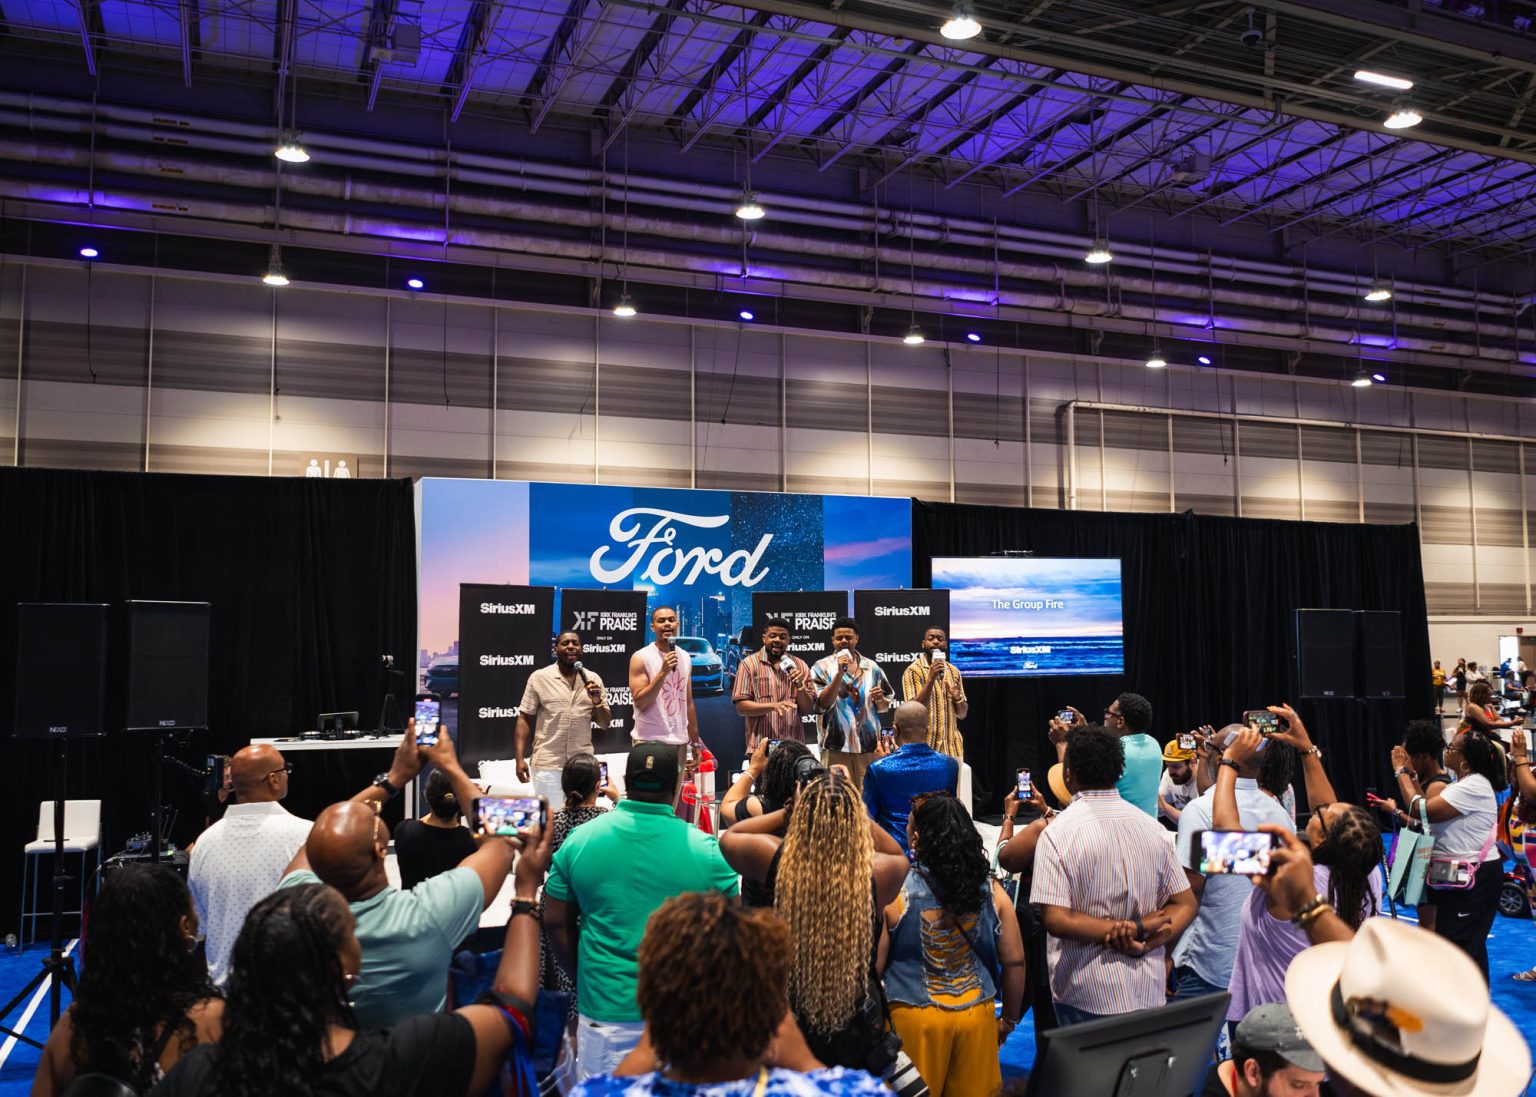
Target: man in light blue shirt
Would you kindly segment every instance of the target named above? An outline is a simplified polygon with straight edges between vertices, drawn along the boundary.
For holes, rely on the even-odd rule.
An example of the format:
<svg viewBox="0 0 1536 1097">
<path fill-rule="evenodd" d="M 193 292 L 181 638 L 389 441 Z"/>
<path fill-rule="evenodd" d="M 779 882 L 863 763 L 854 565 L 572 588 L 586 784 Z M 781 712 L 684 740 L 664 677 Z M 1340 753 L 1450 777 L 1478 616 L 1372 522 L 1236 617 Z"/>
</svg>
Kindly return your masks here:
<svg viewBox="0 0 1536 1097">
<path fill-rule="evenodd" d="M 1162 748 L 1148 732 L 1152 722 L 1152 708 L 1147 698 L 1135 693 L 1127 692 L 1121 694 L 1105 711 L 1104 726 L 1121 737 L 1125 760 L 1124 772 L 1116 787 L 1123 799 L 1145 812 L 1154 819 L 1158 818 L 1157 796 L 1163 770 Z"/>
<path fill-rule="evenodd" d="M 1179 820 L 1177 836 L 1178 858 L 1200 903 L 1198 914 L 1182 937 L 1174 953 L 1177 995 L 1182 998 L 1229 989 L 1244 905 L 1252 892 L 1252 884 L 1245 876 L 1227 875 L 1206 877 L 1190 869 L 1194 831 L 1211 829 L 1214 785 L 1184 807 Z M 1279 801 L 1259 788 L 1256 780 L 1263 755 L 1260 751 L 1238 767 L 1236 794 L 1242 828 L 1255 831 L 1262 823 L 1273 823 L 1294 833 L 1295 824 Z M 1219 751 L 1231 734 L 1245 729 L 1238 723 L 1222 729 L 1213 739 Z"/>
</svg>

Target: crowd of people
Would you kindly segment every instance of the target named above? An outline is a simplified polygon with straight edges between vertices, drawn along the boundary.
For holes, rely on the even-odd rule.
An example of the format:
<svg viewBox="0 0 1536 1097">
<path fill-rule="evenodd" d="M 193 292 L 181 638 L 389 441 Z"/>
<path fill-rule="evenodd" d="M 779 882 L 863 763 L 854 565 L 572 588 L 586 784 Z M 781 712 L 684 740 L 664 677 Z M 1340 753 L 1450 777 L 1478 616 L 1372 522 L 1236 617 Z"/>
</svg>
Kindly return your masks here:
<svg viewBox="0 0 1536 1097">
<path fill-rule="evenodd" d="M 857 655 L 853 622 L 833 655 L 810 666 L 785 655 L 786 631 L 769 622 L 762 651 L 743 661 L 737 699 L 753 748 L 742 774 L 722 793 L 718 838 L 678 815 L 696 729 L 690 691 L 671 696 L 676 648 L 636 654 L 630 682 L 665 734 L 637 737 L 625 761 L 622 796 L 590 749 L 590 722 L 604 691 L 580 678 L 580 637 L 564 633 L 519 726 L 518 756 L 553 811 L 511 835 L 479 832 L 472 806 L 481 793 L 459 763 L 451 735 L 420 746 L 409 726 L 389 770 L 351 798 L 303 821 L 283 808 L 290 768 L 272 745 L 247 746 L 230 761 L 233 803 L 194 845 L 188 879 L 158 865 L 112 872 L 96 898 L 84 939 L 80 991 L 48 1040 L 34 1089 L 46 1097 L 91 1074 L 155 1095 L 555 1093 L 735 1097 L 813 1094 L 992 1097 L 1022 1084 L 1002 1077 L 1002 1046 L 1029 1012 L 1038 1043 L 1065 1026 L 1147 1017 L 1173 1002 L 1229 995 L 1203 1094 L 1516 1095 L 1530 1080 L 1529 1048 L 1489 997 L 1487 939 L 1501 874 L 1499 794 L 1514 786 L 1505 818 L 1536 818 L 1536 787 L 1524 734 L 1513 728 L 1508 744 L 1473 722 L 1446 741 L 1435 722 L 1411 722 L 1391 754 L 1397 788 L 1360 806 L 1340 800 L 1304 720 L 1288 705 L 1158 742 L 1148 698 L 1122 692 L 1092 721 L 1075 707 L 1058 712 L 1046 729 L 1055 759 L 1042 782 L 1019 775 L 993 850 L 956 794 L 959 764 L 949 740 L 967 705 L 962 681 L 943 667 L 944 633 L 932 629 L 897 702 L 884 675 Z M 1417 910 L 1423 929 L 1398 919 L 1383 868 L 1390 835 L 1422 832 L 1428 849 Z M 389 830 L 380 810 L 426 768 L 427 815 Z M 797 733 L 810 712 L 834 712 L 818 752 Z M 483 989 L 449 977 L 476 950 L 488 974 Z M 480 924 L 511 892 L 506 921 L 488 945 Z M 652 617 L 660 641 L 677 619 Z M 892 707 L 889 733 L 869 715 Z"/>
</svg>

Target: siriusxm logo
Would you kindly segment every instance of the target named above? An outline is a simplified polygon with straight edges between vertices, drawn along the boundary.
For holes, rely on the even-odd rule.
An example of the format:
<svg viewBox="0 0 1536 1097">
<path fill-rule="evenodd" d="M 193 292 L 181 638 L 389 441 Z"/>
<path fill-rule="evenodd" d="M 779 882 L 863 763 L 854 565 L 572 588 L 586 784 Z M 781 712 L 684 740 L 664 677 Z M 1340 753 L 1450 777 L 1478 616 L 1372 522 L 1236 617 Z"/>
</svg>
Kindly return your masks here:
<svg viewBox="0 0 1536 1097">
<path fill-rule="evenodd" d="M 530 615 L 535 613 L 535 605 L 526 603 L 502 603 L 482 602 L 479 610 L 483 614 L 503 614 Z"/>
<path fill-rule="evenodd" d="M 685 549 L 675 547 L 680 525 L 703 529 L 719 528 L 729 522 L 729 515 L 699 516 L 655 508 L 635 507 L 616 514 L 609 525 L 609 536 L 615 544 L 629 550 L 627 558 L 608 560 L 616 545 L 607 545 L 595 550 L 590 557 L 590 573 L 602 585 L 622 583 L 634 573 L 639 580 L 663 587 L 678 582 L 691 586 L 702 574 L 715 575 L 725 586 L 755 586 L 769 573 L 766 567 L 759 569 L 760 561 L 774 535 L 764 534 L 754 549 L 724 553 L 720 549 L 697 546 Z M 640 519 L 654 519 L 646 529 Z"/>
<path fill-rule="evenodd" d="M 519 709 L 515 707 L 501 707 L 483 706 L 478 709 L 478 715 L 480 719 L 499 718 L 516 718 L 519 714 Z"/>
<path fill-rule="evenodd" d="M 929 606 L 912 606 L 875 606 L 874 615 L 878 617 L 901 616 L 930 616 L 932 611 Z"/>
<path fill-rule="evenodd" d="M 534 659 L 531 654 L 503 655 L 481 654 L 479 658 L 479 666 L 486 667 L 529 666 L 534 665 Z"/>
</svg>

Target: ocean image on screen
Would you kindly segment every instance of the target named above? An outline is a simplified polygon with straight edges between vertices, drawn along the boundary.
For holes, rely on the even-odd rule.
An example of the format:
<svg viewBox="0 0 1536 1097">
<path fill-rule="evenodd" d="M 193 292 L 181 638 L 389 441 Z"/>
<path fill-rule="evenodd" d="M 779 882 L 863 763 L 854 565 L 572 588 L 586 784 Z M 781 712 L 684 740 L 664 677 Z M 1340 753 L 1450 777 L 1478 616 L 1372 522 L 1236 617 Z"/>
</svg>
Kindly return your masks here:
<svg viewBox="0 0 1536 1097">
<path fill-rule="evenodd" d="M 1124 673 L 1121 562 L 1117 559 L 990 557 L 935 557 L 932 561 L 932 587 L 950 589 L 950 658 L 965 674 L 981 677 L 1033 677 Z"/>
</svg>

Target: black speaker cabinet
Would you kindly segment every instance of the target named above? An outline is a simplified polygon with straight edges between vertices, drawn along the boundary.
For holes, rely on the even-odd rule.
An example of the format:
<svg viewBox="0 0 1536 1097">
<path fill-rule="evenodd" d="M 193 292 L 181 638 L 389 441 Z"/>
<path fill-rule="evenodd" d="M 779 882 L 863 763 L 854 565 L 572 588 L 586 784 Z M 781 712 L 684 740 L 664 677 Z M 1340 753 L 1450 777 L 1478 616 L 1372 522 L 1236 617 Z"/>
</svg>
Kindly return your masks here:
<svg viewBox="0 0 1536 1097">
<path fill-rule="evenodd" d="M 19 603 L 17 607 L 17 655 L 15 693 L 14 736 L 22 738 L 47 739 L 99 736 L 107 731 L 105 705 L 108 664 L 109 607 L 104 604 Z"/>
<path fill-rule="evenodd" d="M 1297 609 L 1297 652 L 1300 695 L 1305 698 L 1351 698 L 1355 696 L 1355 627 L 1353 611 L 1326 609 Z"/>
<path fill-rule="evenodd" d="M 125 724 L 126 730 L 153 730 L 207 728 L 210 603 L 198 602 L 131 601 L 126 604 L 126 693 Z"/>
<path fill-rule="evenodd" d="M 1358 611 L 1355 615 L 1357 628 L 1358 678 L 1358 696 L 1362 698 L 1400 698 L 1404 696 L 1404 672 L 1401 639 L 1400 613 L 1396 611 Z"/>
</svg>

